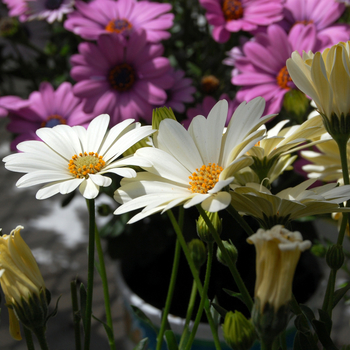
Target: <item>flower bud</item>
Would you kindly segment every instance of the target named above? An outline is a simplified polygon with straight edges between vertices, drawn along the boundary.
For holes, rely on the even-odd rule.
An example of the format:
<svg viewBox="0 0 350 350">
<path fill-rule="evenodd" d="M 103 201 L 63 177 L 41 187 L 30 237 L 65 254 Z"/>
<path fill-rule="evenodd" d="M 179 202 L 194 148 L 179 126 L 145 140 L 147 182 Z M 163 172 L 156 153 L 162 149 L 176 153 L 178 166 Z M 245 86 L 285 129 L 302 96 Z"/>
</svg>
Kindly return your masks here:
<svg viewBox="0 0 350 350">
<path fill-rule="evenodd" d="M 162 120 L 167 119 L 172 119 L 176 121 L 176 118 L 171 108 L 163 107 L 159 107 L 161 108 L 157 108 L 153 109 L 152 116 L 152 129 L 159 129 L 159 126 Z"/>
<path fill-rule="evenodd" d="M 326 261 L 328 265 L 331 269 L 337 270 L 341 268 L 343 266 L 344 260 L 344 255 L 343 248 L 342 246 L 338 244 L 334 244 L 328 248 L 326 255 Z"/>
<path fill-rule="evenodd" d="M 230 257 L 231 261 L 235 264 L 236 264 L 238 256 L 238 252 L 236 248 L 230 240 L 230 242 L 223 240 L 222 242 L 226 250 Z M 219 247 L 218 246 L 217 253 L 217 258 L 219 262 L 227 266 L 228 265 Z"/>
<path fill-rule="evenodd" d="M 199 270 L 201 266 L 205 263 L 207 257 L 207 253 L 206 248 L 204 244 L 201 240 L 197 239 L 193 239 L 188 245 L 192 259 L 197 270 Z"/>
<path fill-rule="evenodd" d="M 48 312 L 48 305 L 50 301 L 50 295 L 46 288 L 42 277 L 36 262 L 30 249 L 21 237 L 20 232 L 23 226 L 17 226 L 17 229 L 11 231 L 10 235 L 3 235 L 0 239 L 0 283 L 5 295 L 6 303 L 9 309 L 10 325 L 10 333 L 13 338 L 17 340 L 21 339 L 18 319 L 29 329 L 45 326 Z"/>
<path fill-rule="evenodd" d="M 223 332 L 226 343 L 234 350 L 249 350 L 252 346 L 256 338 L 256 335 L 254 327 L 251 321 L 246 318 L 241 312 L 237 311 L 234 312 L 230 311 L 226 313 L 226 314 L 223 326 Z"/>
<path fill-rule="evenodd" d="M 205 221 L 202 216 L 199 216 L 198 220 L 196 221 L 196 225 L 197 233 L 200 239 L 207 243 L 214 242 L 215 240 L 210 231 Z M 222 231 L 222 221 L 219 216 L 218 212 L 207 212 L 206 210 L 206 214 L 210 220 L 218 234 L 220 235 Z"/>
</svg>

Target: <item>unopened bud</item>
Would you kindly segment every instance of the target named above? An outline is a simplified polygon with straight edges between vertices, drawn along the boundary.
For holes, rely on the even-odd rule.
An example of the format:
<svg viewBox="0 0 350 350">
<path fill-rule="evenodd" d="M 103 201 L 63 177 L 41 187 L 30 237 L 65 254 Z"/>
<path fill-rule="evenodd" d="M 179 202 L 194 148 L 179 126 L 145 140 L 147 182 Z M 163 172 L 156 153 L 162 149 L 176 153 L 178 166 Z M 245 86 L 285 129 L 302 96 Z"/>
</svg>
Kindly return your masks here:
<svg viewBox="0 0 350 350">
<path fill-rule="evenodd" d="M 204 244 L 201 240 L 197 239 L 193 239 L 188 245 L 192 259 L 197 270 L 199 270 L 201 266 L 205 263 L 207 257 L 207 253 L 206 248 Z"/>
<path fill-rule="evenodd" d="M 343 266 L 344 260 L 344 255 L 343 248 L 342 246 L 338 244 L 333 244 L 335 245 L 330 246 L 326 254 L 326 261 L 328 265 L 331 269 L 337 270 L 341 268 Z"/>
<path fill-rule="evenodd" d="M 172 119 L 176 121 L 176 118 L 171 108 L 164 107 L 160 107 L 160 108 L 153 109 L 152 116 L 152 129 L 159 129 L 159 126 L 162 120 L 168 119 Z"/>
<path fill-rule="evenodd" d="M 254 327 L 251 321 L 246 318 L 241 312 L 237 311 L 234 312 L 230 311 L 226 313 L 226 314 L 223 326 L 223 332 L 226 343 L 234 350 L 249 350 L 252 346 L 256 338 L 256 335 Z"/>
<path fill-rule="evenodd" d="M 230 240 L 230 242 L 226 241 L 223 240 L 222 242 L 225 248 L 227 253 L 228 253 L 229 257 L 234 264 L 236 264 L 238 256 L 238 252 L 236 248 Z M 228 264 L 220 248 L 218 248 L 217 251 L 217 258 L 219 262 L 227 266 Z"/>
<path fill-rule="evenodd" d="M 209 228 L 206 223 L 202 216 L 199 216 L 198 221 L 197 219 L 196 225 L 197 233 L 200 239 L 207 243 L 214 242 L 215 240 L 210 231 Z M 218 234 L 219 235 L 221 234 L 222 228 L 222 221 L 219 216 L 220 215 L 216 212 L 206 212 L 206 214 L 210 220 Z"/>
</svg>

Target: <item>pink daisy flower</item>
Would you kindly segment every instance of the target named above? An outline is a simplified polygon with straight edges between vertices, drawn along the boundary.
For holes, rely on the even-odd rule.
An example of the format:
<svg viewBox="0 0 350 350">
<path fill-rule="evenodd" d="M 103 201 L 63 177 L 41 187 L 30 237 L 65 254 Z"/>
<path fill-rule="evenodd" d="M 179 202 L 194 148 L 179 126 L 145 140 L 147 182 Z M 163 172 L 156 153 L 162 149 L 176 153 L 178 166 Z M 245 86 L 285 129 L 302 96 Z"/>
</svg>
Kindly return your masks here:
<svg viewBox="0 0 350 350">
<path fill-rule="evenodd" d="M 206 17 L 209 23 L 214 26 L 212 34 L 215 41 L 222 43 L 225 42 L 229 39 L 231 32 L 237 32 L 241 30 L 249 32 L 255 30 L 260 26 L 267 26 L 275 22 L 280 21 L 283 17 L 282 13 L 283 7 L 281 0 L 199 0 L 200 4 L 207 10 Z"/>
<path fill-rule="evenodd" d="M 42 127 L 52 127 L 61 124 L 66 124 L 70 126 L 78 125 L 87 126 L 95 115 L 85 113 L 82 109 L 82 101 L 73 94 L 72 85 L 67 82 L 62 83 L 55 92 L 51 85 L 47 82 L 42 82 L 38 91 L 32 92 L 27 100 L 18 101 L 14 104 L 7 103 L 7 109 L 9 113 L 10 122 L 6 128 L 18 136 L 11 142 L 11 149 L 16 151 L 16 145 L 20 142 L 27 140 L 37 139 L 36 130 Z"/>
<path fill-rule="evenodd" d="M 127 118 L 151 120 L 153 106 L 162 106 L 167 98 L 166 90 L 173 86 L 173 78 L 169 75 L 170 63 L 166 57 L 160 57 L 163 53 L 163 45 L 147 43 L 145 30 L 140 31 L 134 31 L 128 41 L 117 35 L 102 35 L 98 38 L 97 45 L 85 42 L 80 44 L 78 48 L 80 53 L 71 57 L 72 68 L 71 75 L 78 83 L 73 88 L 75 94 L 85 100 L 84 110 L 89 113 L 93 111 L 95 115 L 102 113 L 108 113 L 111 117 L 111 124 L 113 125 Z"/>
<path fill-rule="evenodd" d="M 206 96 L 201 103 L 196 104 L 195 108 L 189 108 L 187 111 L 187 119 L 182 122 L 183 126 L 187 129 L 193 118 L 199 115 L 207 116 L 211 110 L 218 101 L 214 97 L 210 96 Z M 224 93 L 219 97 L 219 101 L 225 99 L 228 103 L 228 108 L 226 124 L 227 126 L 234 112 L 239 104 L 235 98 L 231 100 L 228 94 Z"/>
<path fill-rule="evenodd" d="M 20 20 L 23 21 L 36 19 L 40 20 L 45 19 L 47 22 L 52 23 L 55 21 L 62 21 L 64 15 L 69 13 L 73 11 L 74 0 L 4 0 L 9 9 L 10 16 L 19 16 Z"/>
<path fill-rule="evenodd" d="M 287 31 L 294 25 L 300 23 L 305 25 L 312 24 L 315 26 L 318 40 L 318 46 L 320 51 L 341 41 L 345 41 L 349 40 L 350 32 L 350 25 L 343 23 L 335 23 L 342 15 L 345 9 L 345 5 L 333 0 L 286 0 L 284 7 L 284 20 L 280 23 Z"/>
<path fill-rule="evenodd" d="M 96 40 L 100 34 L 107 33 L 118 33 L 129 34 L 131 31 L 143 28 L 146 32 L 147 41 L 156 42 L 170 38 L 170 33 L 166 30 L 172 27 L 174 16 L 172 13 L 168 13 L 172 8 L 170 4 L 153 3 L 148 1 L 122 0 L 115 1 L 109 0 L 96 0 L 89 3 L 81 1 L 76 2 L 77 11 L 70 14 L 64 24 L 65 28 L 88 40 Z"/>
<path fill-rule="evenodd" d="M 301 53 L 303 51 L 315 50 L 316 38 L 316 31 L 314 25 L 307 25 L 299 24 L 294 26 L 288 35 L 279 25 L 272 25 L 268 27 L 267 32 L 258 34 L 250 41 L 244 44 L 241 57 L 236 51 L 234 59 L 236 68 L 233 72 L 232 84 L 242 86 L 236 97 L 239 102 L 245 101 L 249 101 L 258 96 L 262 96 L 266 101 L 265 113 L 271 114 L 279 112 L 282 106 L 284 95 L 291 89 L 295 87 L 288 73 L 286 66 L 286 61 L 295 50 Z"/>
<path fill-rule="evenodd" d="M 169 89 L 166 90 L 167 95 L 167 99 L 164 104 L 167 107 L 169 107 L 178 112 L 182 114 L 185 110 L 185 106 L 184 103 L 189 103 L 194 101 L 193 95 L 196 90 L 192 85 L 192 79 L 183 77 L 185 76 L 185 72 L 181 70 L 176 71 L 172 68 L 170 72 L 171 76 L 174 80 L 173 86 Z"/>
<path fill-rule="evenodd" d="M 9 114 L 8 109 L 13 108 L 19 108 L 27 106 L 29 103 L 25 101 L 23 101 L 20 97 L 16 96 L 4 96 L 0 97 L 0 117 L 5 117 Z"/>
</svg>

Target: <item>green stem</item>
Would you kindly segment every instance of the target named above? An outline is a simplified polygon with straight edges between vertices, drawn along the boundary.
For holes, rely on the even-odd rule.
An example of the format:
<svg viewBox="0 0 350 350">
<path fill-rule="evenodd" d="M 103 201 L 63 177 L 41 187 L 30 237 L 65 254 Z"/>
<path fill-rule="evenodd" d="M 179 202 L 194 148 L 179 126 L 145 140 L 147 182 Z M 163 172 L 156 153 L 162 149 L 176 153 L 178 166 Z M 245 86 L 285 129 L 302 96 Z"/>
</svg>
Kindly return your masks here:
<svg viewBox="0 0 350 350">
<path fill-rule="evenodd" d="M 330 317 L 332 316 L 333 302 L 335 283 L 336 278 L 337 270 L 333 269 L 331 269 L 329 277 L 325 295 L 323 304 L 322 309 L 323 310 L 327 312 Z"/>
<path fill-rule="evenodd" d="M 190 350 L 196 334 L 202 315 L 204 307 L 205 301 L 207 298 L 207 294 L 209 286 L 210 277 L 211 273 L 213 256 L 213 243 L 208 243 L 207 247 L 208 249 L 208 255 L 206 273 L 203 288 L 203 292 L 202 294 L 200 303 L 196 317 L 191 333 L 189 340 L 186 346 L 186 350 Z"/>
<path fill-rule="evenodd" d="M 38 340 L 41 350 L 49 350 L 49 349 L 46 338 L 45 331 L 45 327 L 40 327 L 35 329 L 34 328 L 33 332 L 36 336 Z"/>
<path fill-rule="evenodd" d="M 25 327 L 23 327 L 24 334 L 26 342 L 27 348 L 29 350 L 35 350 L 35 346 L 34 346 L 32 334 L 31 330 Z"/>
<path fill-rule="evenodd" d="M 72 280 L 70 285 L 71 287 L 71 299 L 72 303 L 73 319 L 74 328 L 75 340 L 75 349 L 77 350 L 81 350 L 81 346 L 80 325 L 80 318 L 78 314 L 79 310 L 78 300 L 77 291 L 76 280 Z"/>
<path fill-rule="evenodd" d="M 254 232 L 250 226 L 249 225 L 237 211 L 232 205 L 229 205 L 226 209 L 229 213 L 243 229 L 244 229 L 248 236 L 250 236 L 254 234 Z"/>
<path fill-rule="evenodd" d="M 183 236 L 182 231 L 179 226 L 171 210 L 168 210 L 167 213 L 170 219 L 182 248 L 197 286 L 200 295 L 202 296 L 203 292 L 203 287 L 199 277 L 198 271 L 197 270 L 190 255 L 190 253 L 186 242 Z M 206 299 L 204 307 L 212 333 L 215 346 L 217 350 L 221 350 L 221 347 L 216 327 L 210 312 L 210 307 L 208 298 Z"/>
<path fill-rule="evenodd" d="M 93 294 L 94 272 L 94 261 L 95 239 L 95 203 L 94 199 L 88 199 L 87 201 L 89 212 L 89 231 L 88 254 L 88 271 L 87 294 L 85 315 L 85 321 L 84 319 L 85 327 L 84 350 L 89 350 L 90 348 L 91 327 L 92 307 Z"/>
<path fill-rule="evenodd" d="M 279 345 L 282 350 L 287 350 L 286 333 L 285 329 L 279 336 Z"/>
<path fill-rule="evenodd" d="M 110 329 L 110 332 L 107 333 L 109 344 L 111 350 L 115 350 L 116 348 L 114 336 L 113 325 L 110 302 L 108 282 L 106 270 L 104 259 L 104 254 L 102 248 L 100 236 L 96 226 L 95 228 L 95 237 L 96 249 L 98 254 L 99 264 L 99 273 L 102 281 L 104 300 L 105 309 L 106 317 L 106 322 Z"/>
<path fill-rule="evenodd" d="M 181 253 L 181 246 L 178 239 L 177 238 L 176 243 L 174 257 L 172 271 L 166 301 L 162 316 L 162 320 L 160 330 L 157 337 L 157 343 L 156 350 L 160 350 L 162 346 L 163 341 L 163 337 L 166 329 L 167 323 L 167 318 L 169 313 L 174 292 L 179 264 Z"/>
<path fill-rule="evenodd" d="M 219 235 L 208 217 L 205 211 L 201 206 L 202 205 L 197 205 L 198 211 L 205 221 L 215 241 L 220 249 L 234 279 L 241 294 L 243 300 L 250 312 L 251 311 L 254 303 L 237 269 L 235 263 L 231 259 L 231 258 L 223 244 L 221 240 Z"/>
</svg>

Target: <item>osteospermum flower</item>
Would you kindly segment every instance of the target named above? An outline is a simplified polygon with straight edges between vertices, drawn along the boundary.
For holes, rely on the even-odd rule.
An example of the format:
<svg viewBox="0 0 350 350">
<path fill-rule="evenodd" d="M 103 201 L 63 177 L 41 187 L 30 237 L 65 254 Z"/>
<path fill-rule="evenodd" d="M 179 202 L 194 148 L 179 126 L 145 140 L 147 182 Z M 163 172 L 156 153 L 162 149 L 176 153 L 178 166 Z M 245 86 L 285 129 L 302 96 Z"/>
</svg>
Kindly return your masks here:
<svg viewBox="0 0 350 350">
<path fill-rule="evenodd" d="M 81 126 L 58 125 L 52 128 L 42 128 L 37 131 L 37 135 L 42 141 L 33 140 L 20 143 L 17 147 L 21 153 L 9 155 L 3 159 L 6 168 L 11 171 L 27 173 L 18 180 L 17 187 L 27 187 L 40 184 L 45 184 L 36 194 L 36 199 L 45 199 L 58 193 L 65 194 L 72 192 L 78 187 L 83 196 L 88 199 L 94 198 L 98 195 L 100 186 L 106 187 L 110 185 L 112 180 L 103 174 L 114 173 L 122 176 L 131 177 L 136 175 L 135 170 L 128 168 L 123 168 L 126 164 L 123 159 L 117 159 L 122 153 L 142 139 L 150 135 L 153 131 L 150 126 L 141 127 L 139 123 L 133 123 L 133 119 L 128 119 L 115 126 L 107 132 L 110 117 L 105 114 L 97 117 L 90 123 L 87 130 Z"/>
<path fill-rule="evenodd" d="M 264 228 L 268 229 L 279 224 L 285 225 L 290 221 L 307 216 L 323 214 L 335 212 L 348 212 L 350 209 L 339 207 L 339 203 L 342 203 L 350 198 L 350 185 L 336 187 L 337 183 L 333 183 L 308 189 L 317 179 L 310 179 L 301 183 L 296 186 L 285 189 L 274 195 L 265 187 L 260 184 L 253 183 L 249 183 L 245 186 L 230 186 L 235 190 L 231 193 L 232 197 L 231 205 L 242 214 L 253 216 Z"/>
<path fill-rule="evenodd" d="M 346 7 L 338 1 L 331 0 L 320 0 L 316 1 L 312 0 L 286 0 L 284 6 L 284 18 L 281 24 L 287 31 L 296 24 L 310 24 L 315 26 L 318 45 L 318 49 L 321 50 L 336 44 L 341 41 L 346 41 L 349 39 L 350 31 L 350 25 L 343 23 L 334 23 L 341 17 Z"/>
<path fill-rule="evenodd" d="M 236 95 L 237 101 L 250 100 L 258 96 L 262 96 L 266 99 L 267 107 L 267 113 L 276 113 L 280 111 L 283 103 L 284 95 L 289 91 L 295 87 L 289 75 L 286 65 L 286 61 L 294 51 L 311 50 L 315 47 L 316 39 L 314 26 L 295 25 L 288 35 L 279 25 L 270 25 L 265 33 L 257 34 L 254 39 L 244 44 L 242 51 L 243 55 L 240 57 L 236 55 L 235 63 L 236 69 L 233 71 L 232 84 L 242 86 Z"/>
<path fill-rule="evenodd" d="M 3 96 L 1 97 L 0 98 L 0 117 L 4 117 L 8 115 L 9 113 L 8 109 L 11 108 L 22 108 L 28 105 L 29 103 L 30 102 L 23 101 L 20 97 L 16 96 Z"/>
<path fill-rule="evenodd" d="M 22 141 L 34 139 L 39 139 L 35 132 L 38 129 L 42 127 L 52 127 L 61 124 L 87 126 L 89 122 L 93 119 L 93 115 L 85 113 L 82 108 L 82 100 L 76 97 L 73 93 L 71 84 L 67 82 L 62 83 L 55 91 L 50 83 L 46 82 L 40 84 L 39 91 L 35 91 L 31 93 L 28 99 L 16 104 L 7 104 L 10 121 L 7 129 L 17 135 L 11 143 L 11 149 L 15 150 L 18 143 Z"/>
<path fill-rule="evenodd" d="M 163 212 L 175 206 L 183 204 L 185 208 L 200 204 L 206 211 L 215 212 L 225 208 L 230 204 L 231 199 L 230 195 L 225 188 L 232 182 L 235 172 L 251 163 L 251 159 L 245 156 L 246 151 L 252 147 L 261 138 L 264 131 L 257 128 L 272 116 L 261 117 L 264 107 L 264 101 L 261 97 L 247 103 L 242 103 L 236 110 L 233 116 L 225 134 L 223 134 L 227 113 L 228 105 L 226 100 L 219 101 L 210 112 L 207 118 L 199 116 L 193 119 L 188 131 L 179 123 L 170 119 L 163 120 L 160 124 L 157 139 L 157 147 L 147 147 L 137 150 L 135 154 L 130 160 L 135 164 L 139 163 L 145 172 L 139 172 L 135 179 L 123 179 L 120 187 L 115 193 L 114 197 L 116 201 L 123 204 L 114 213 L 120 214 L 144 207 L 141 212 L 133 217 L 129 222 L 134 222 L 157 212 Z M 145 160 L 150 164 L 145 166 Z"/>
<path fill-rule="evenodd" d="M 237 32 L 241 30 L 249 32 L 255 30 L 260 26 L 267 26 L 282 19 L 283 17 L 282 12 L 283 6 L 281 0 L 199 0 L 200 4 L 207 10 L 206 17 L 209 23 L 214 26 L 212 34 L 214 39 L 218 42 L 226 42 L 229 38 L 231 32 Z"/>
<path fill-rule="evenodd" d="M 298 88 L 314 100 L 319 112 L 322 116 L 326 129 L 333 137 L 341 135 L 350 136 L 350 126 L 349 122 L 350 114 L 350 101 L 348 97 L 350 94 L 350 41 L 346 43 L 340 43 L 324 50 L 322 53 L 303 52 L 302 56 L 297 52 L 293 52 L 291 57 L 287 61 L 288 70 L 293 81 Z"/>
<path fill-rule="evenodd" d="M 167 98 L 166 89 L 172 88 L 173 80 L 169 74 L 170 68 L 170 63 L 168 59 L 161 56 L 164 48 L 159 44 L 151 44 L 146 42 L 146 32 L 142 31 L 134 31 L 127 42 L 123 37 L 112 35 L 101 35 L 96 44 L 85 42 L 79 45 L 80 54 L 72 56 L 71 61 L 72 65 L 71 76 L 78 81 L 73 88 L 75 95 L 84 99 L 84 111 L 88 113 L 94 112 L 94 114 L 107 113 L 111 115 L 112 125 L 127 118 L 143 118 L 147 120 L 151 119 L 153 106 L 163 105 Z"/>
<path fill-rule="evenodd" d="M 116 1 L 108 0 L 96 0 L 88 3 L 81 1 L 77 1 L 75 5 L 77 10 L 69 15 L 64 24 L 65 28 L 88 40 L 97 40 L 98 36 L 104 33 L 130 34 L 131 32 L 143 28 L 146 32 L 146 37 L 149 42 L 158 42 L 170 38 L 170 33 L 166 30 L 172 27 L 174 16 L 172 13 L 168 13 L 172 8 L 170 4 L 149 2 L 150 1 L 120 0 Z"/>
<path fill-rule="evenodd" d="M 9 12 L 9 16 L 12 17 L 20 17 L 18 18 L 22 21 L 25 21 L 27 17 L 25 15 L 28 11 L 29 10 L 27 5 L 26 0 L 3 0 L 3 3 L 7 5 Z"/>
<path fill-rule="evenodd" d="M 187 128 L 194 117 L 198 115 L 202 115 L 204 116 L 209 114 L 211 110 L 217 102 L 215 98 L 211 96 L 206 96 L 201 103 L 196 104 L 195 108 L 189 108 L 187 111 L 187 119 L 181 123 Z M 239 104 L 236 99 L 230 99 L 229 95 L 225 93 L 219 97 L 219 101 L 225 99 L 228 103 L 228 111 L 227 116 L 226 125 L 228 124 L 235 110 Z"/>
<path fill-rule="evenodd" d="M 182 113 L 185 111 L 185 107 L 184 103 L 189 103 L 194 101 L 193 95 L 196 90 L 194 86 L 192 86 L 192 79 L 185 77 L 185 72 L 181 70 L 177 70 L 171 69 L 170 74 L 174 81 L 172 87 L 166 90 L 167 95 L 167 99 L 163 105 L 171 108 L 177 112 Z"/>
</svg>

